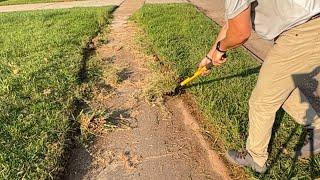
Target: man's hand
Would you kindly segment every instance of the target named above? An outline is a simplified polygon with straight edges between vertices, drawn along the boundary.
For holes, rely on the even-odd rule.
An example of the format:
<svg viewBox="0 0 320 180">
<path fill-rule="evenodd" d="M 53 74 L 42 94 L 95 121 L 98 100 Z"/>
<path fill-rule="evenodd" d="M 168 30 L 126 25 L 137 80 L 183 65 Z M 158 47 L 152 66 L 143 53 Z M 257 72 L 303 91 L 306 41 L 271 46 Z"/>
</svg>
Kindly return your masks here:
<svg viewBox="0 0 320 180">
<path fill-rule="evenodd" d="M 249 6 L 249 7 L 240 13 L 240 14 L 233 18 L 228 20 L 221 30 L 216 40 L 216 43 L 211 50 L 207 55 L 209 58 L 205 57 L 200 63 L 198 66 L 199 68 L 200 69 L 210 63 L 211 63 L 215 66 L 219 66 L 224 63 L 227 59 L 223 57 L 223 53 L 216 50 L 216 46 L 217 42 L 220 42 L 220 50 L 224 51 L 232 49 L 239 46 L 245 42 L 250 36 L 252 27 L 251 26 L 251 18 L 250 14 L 251 10 L 251 6 Z M 210 72 L 208 71 L 205 72 L 201 75 L 206 75 Z M 209 60 L 212 59 L 212 62 Z"/>
<path fill-rule="evenodd" d="M 209 54 L 207 55 L 209 58 L 206 57 L 199 63 L 198 68 L 199 69 L 203 68 L 205 66 L 210 63 L 211 63 L 215 66 L 219 66 L 223 64 L 223 63 L 227 61 L 227 60 L 228 59 L 223 57 L 224 53 L 222 53 L 216 50 L 212 51 L 214 52 L 209 52 Z M 204 72 L 203 71 L 202 76 L 208 75 L 210 71 L 208 70 Z M 212 61 L 209 59 L 210 57 L 212 60 Z"/>
<path fill-rule="evenodd" d="M 204 57 L 200 63 L 199 62 L 198 69 L 200 69 L 207 65 L 208 64 L 212 63 L 206 56 L 205 59 Z M 210 71 L 209 70 L 204 72 L 200 75 L 204 76 L 208 74 L 209 74 Z"/>
<path fill-rule="evenodd" d="M 212 55 L 212 56 L 207 55 L 209 56 L 207 57 L 211 57 L 213 65 L 215 66 L 219 66 L 226 62 L 227 60 L 228 59 L 224 57 L 224 55 L 225 53 L 220 52 L 216 50 L 215 50 Z"/>
</svg>

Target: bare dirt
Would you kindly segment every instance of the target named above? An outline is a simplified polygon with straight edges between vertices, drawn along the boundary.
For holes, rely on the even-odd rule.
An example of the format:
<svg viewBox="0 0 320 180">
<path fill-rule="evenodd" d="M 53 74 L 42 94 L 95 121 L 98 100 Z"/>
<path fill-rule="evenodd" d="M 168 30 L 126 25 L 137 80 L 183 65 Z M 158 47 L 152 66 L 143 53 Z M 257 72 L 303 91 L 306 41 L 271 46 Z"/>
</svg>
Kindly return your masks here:
<svg viewBox="0 0 320 180">
<path fill-rule="evenodd" d="M 143 0 L 133 1 L 127 0 L 114 12 L 114 20 L 110 26 L 110 30 L 108 44 L 99 47 L 96 52 L 101 59 L 112 59 L 114 67 L 124 67 L 118 75 L 120 78 L 120 82 L 113 86 L 114 92 L 96 101 L 96 106 L 105 107 L 111 112 L 107 118 L 117 127 L 112 130 L 95 137 L 94 143 L 88 148 L 78 147 L 72 151 L 71 156 L 64 179 L 229 179 L 228 171 L 216 152 L 212 150 L 202 135 L 201 130 L 196 120 L 184 103 L 181 97 L 168 98 L 163 106 L 158 104 L 145 101 L 141 95 L 148 76 L 152 72 L 144 65 L 146 61 L 150 61 L 155 57 L 150 57 L 138 52 L 135 41 L 137 33 L 137 28 L 133 23 L 129 23 L 128 19 L 132 13 L 142 6 Z"/>
</svg>

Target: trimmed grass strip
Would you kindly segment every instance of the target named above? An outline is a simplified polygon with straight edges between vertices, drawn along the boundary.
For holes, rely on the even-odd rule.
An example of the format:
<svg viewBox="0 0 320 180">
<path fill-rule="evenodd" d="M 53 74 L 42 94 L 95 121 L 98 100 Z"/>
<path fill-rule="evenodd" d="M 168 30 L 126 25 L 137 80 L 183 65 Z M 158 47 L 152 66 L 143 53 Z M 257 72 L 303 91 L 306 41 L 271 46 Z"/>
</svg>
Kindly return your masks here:
<svg viewBox="0 0 320 180">
<path fill-rule="evenodd" d="M 60 159 L 64 151 L 66 139 L 66 135 L 70 130 L 71 107 L 75 96 L 77 96 L 77 88 L 79 81 L 78 75 L 83 57 L 83 49 L 87 44 L 107 22 L 114 7 L 100 7 L 98 8 L 79 8 L 64 10 L 55 10 L 7 13 L 0 14 L 0 74 L 0 179 L 45 179 L 52 178 L 60 169 Z"/>
<path fill-rule="evenodd" d="M 255 86 L 258 74 L 260 68 L 260 64 L 240 48 L 229 53 L 228 62 L 221 67 L 213 70 L 210 76 L 201 78 L 194 82 L 188 91 L 195 96 L 199 108 L 215 128 L 226 149 L 231 148 L 239 149 L 245 147 L 245 141 L 247 136 L 248 122 L 248 102 L 251 92 Z M 209 50 L 218 32 L 220 27 L 201 13 L 193 6 L 188 4 L 169 4 L 165 5 L 144 5 L 142 9 L 134 15 L 133 19 L 143 28 L 149 40 L 152 44 L 155 52 L 163 62 L 173 65 L 176 69 L 179 76 L 184 77 L 191 74 L 196 68 L 196 66 Z M 253 177 L 261 179 L 309 179 L 320 176 L 320 157 L 316 156 L 312 161 L 300 161 L 295 158 L 295 150 L 303 140 L 303 130 L 302 126 L 298 125 L 286 114 L 281 109 L 277 114 L 277 116 L 269 149 L 270 157 L 268 162 L 269 170 L 265 175 L 260 175 L 253 172 L 248 169 L 246 171 Z"/>
</svg>

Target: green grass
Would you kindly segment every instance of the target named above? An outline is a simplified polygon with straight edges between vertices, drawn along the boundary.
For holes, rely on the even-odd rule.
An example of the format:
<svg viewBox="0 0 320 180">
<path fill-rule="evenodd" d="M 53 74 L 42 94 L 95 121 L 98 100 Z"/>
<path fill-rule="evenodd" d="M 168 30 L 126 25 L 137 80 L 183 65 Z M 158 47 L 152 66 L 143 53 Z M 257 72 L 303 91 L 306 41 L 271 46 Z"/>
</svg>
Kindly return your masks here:
<svg viewBox="0 0 320 180">
<path fill-rule="evenodd" d="M 247 134 L 248 120 L 248 101 L 252 90 L 256 83 L 260 64 L 240 48 L 229 53 L 228 62 L 220 68 L 214 69 L 210 76 L 198 79 L 188 91 L 193 94 L 197 102 L 199 109 L 207 118 L 213 126 L 220 139 L 223 143 L 225 148 L 244 148 Z M 192 5 L 182 4 L 174 4 L 172 5 L 145 5 L 139 12 L 134 15 L 133 19 L 139 23 L 146 33 L 146 35 L 154 48 L 154 52 L 166 63 L 172 64 L 176 68 L 179 75 L 183 77 L 192 73 L 196 68 L 196 66 L 209 50 L 213 40 L 216 37 L 220 27 L 214 23 L 208 18 L 196 10 Z M 269 171 L 264 175 L 257 174 L 247 169 L 246 172 L 253 177 L 261 179 L 309 179 L 320 175 L 320 159 L 318 155 L 313 162 L 309 161 L 304 162 L 298 161 L 295 157 L 294 149 L 298 144 L 302 131 L 302 127 L 294 123 L 287 114 L 280 111 L 277 116 L 270 148 L 270 157 L 268 161 Z M 289 153 L 284 154 L 280 151 L 280 146 L 285 146 Z"/>
<path fill-rule="evenodd" d="M 78 75 L 83 57 L 83 49 L 89 40 L 97 34 L 101 27 L 106 24 L 114 7 L 103 7 L 99 8 L 80 8 L 65 10 L 53 10 L 30 12 L 6 13 L 0 14 L 0 58 L 0 175 L 0 179 L 50 179 L 61 169 L 61 159 L 68 139 L 67 134 L 71 131 L 70 122 L 74 97 L 78 95 L 77 87 L 80 81 Z"/>
<path fill-rule="evenodd" d="M 70 0 L 0 0 L 0 6 L 9 5 L 24 4 L 39 3 L 44 3 L 57 2 L 72 1 Z"/>
</svg>

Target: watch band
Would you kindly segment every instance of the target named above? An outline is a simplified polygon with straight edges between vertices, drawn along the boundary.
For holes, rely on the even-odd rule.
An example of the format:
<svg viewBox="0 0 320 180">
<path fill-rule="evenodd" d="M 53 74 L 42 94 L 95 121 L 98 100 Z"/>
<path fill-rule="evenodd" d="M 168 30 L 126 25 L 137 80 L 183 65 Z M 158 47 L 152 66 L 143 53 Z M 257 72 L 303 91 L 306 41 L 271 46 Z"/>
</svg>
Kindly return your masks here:
<svg viewBox="0 0 320 180">
<path fill-rule="evenodd" d="M 220 49 L 220 41 L 219 41 L 216 46 L 216 50 L 220 52 L 225 54 L 227 51 L 224 51 Z"/>
<path fill-rule="evenodd" d="M 212 62 L 213 60 L 214 59 L 210 58 L 207 54 L 206 57 L 206 58 Z"/>
<path fill-rule="evenodd" d="M 206 54 L 206 58 L 212 62 L 214 60 L 211 58 L 207 55 Z M 223 58 L 227 58 L 227 54 L 225 52 L 222 56 Z"/>
</svg>

